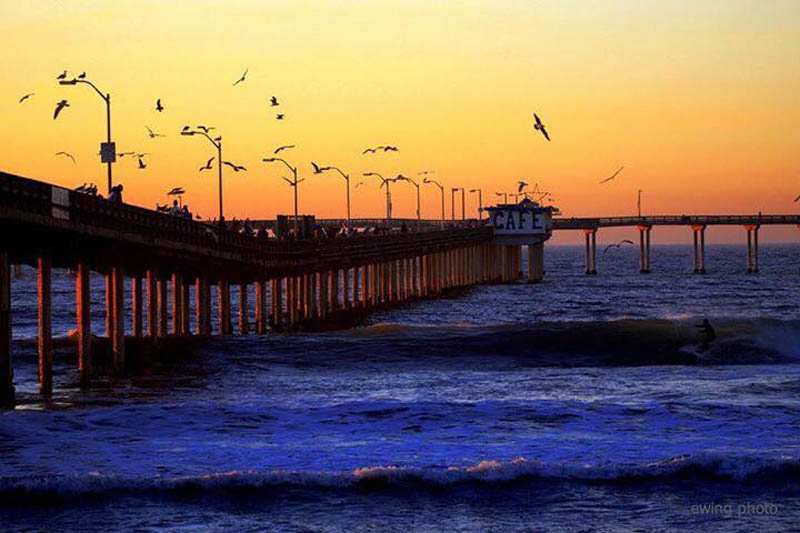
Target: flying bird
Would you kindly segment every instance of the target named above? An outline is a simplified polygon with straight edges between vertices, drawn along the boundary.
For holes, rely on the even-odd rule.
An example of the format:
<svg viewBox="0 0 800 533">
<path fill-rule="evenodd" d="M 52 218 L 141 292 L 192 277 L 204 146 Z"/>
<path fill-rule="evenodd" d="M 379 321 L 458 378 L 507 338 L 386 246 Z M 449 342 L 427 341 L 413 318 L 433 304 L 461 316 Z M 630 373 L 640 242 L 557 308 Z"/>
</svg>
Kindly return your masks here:
<svg viewBox="0 0 800 533">
<path fill-rule="evenodd" d="M 362 153 L 362 155 L 364 155 L 368 153 L 375 153 L 376 151 L 376 149 L 374 148 L 366 148 Z"/>
<path fill-rule="evenodd" d="M 176 187 L 167 192 L 167 195 L 180 195 L 185 194 L 185 190 L 181 187 Z"/>
<path fill-rule="evenodd" d="M 400 150 L 395 146 L 385 146 L 384 148 L 383 146 L 384 152 L 385 152 L 394 151 L 392 152 L 397 152 Z"/>
<path fill-rule="evenodd" d="M 67 70 L 65 70 L 55 79 L 60 80 L 66 79 L 67 75 L 68 75 Z"/>
<path fill-rule="evenodd" d="M 276 119 L 279 120 L 283 120 L 284 118 L 284 114 L 280 113 L 276 115 Z"/>
<path fill-rule="evenodd" d="M 358 188 L 366 183 L 366 181 L 364 180 L 362 180 L 355 185 L 354 189 L 358 189 Z"/>
<path fill-rule="evenodd" d="M 232 168 L 235 172 L 243 171 L 247 171 L 246 167 L 238 165 L 235 164 L 228 161 L 223 161 L 223 164 L 228 166 Z"/>
<path fill-rule="evenodd" d="M 138 169 L 142 170 L 146 168 L 147 166 L 141 158 L 142 157 L 138 158 Z"/>
<path fill-rule="evenodd" d="M 28 93 L 24 95 L 19 99 L 18 103 L 22 103 L 26 100 L 35 95 L 35 93 Z"/>
<path fill-rule="evenodd" d="M 164 137 L 164 135 L 153 131 L 152 129 L 146 126 L 146 128 L 148 132 L 148 136 L 152 139 L 158 137 Z"/>
<path fill-rule="evenodd" d="M 248 73 L 249 69 L 246 69 L 242 75 L 238 80 L 233 83 L 233 86 L 235 86 L 242 82 L 244 82 Z"/>
<path fill-rule="evenodd" d="M 164 108 L 161 102 L 161 99 L 159 98 L 156 103 L 156 111 L 161 112 L 163 112 Z"/>
<path fill-rule="evenodd" d="M 284 145 L 279 147 L 275 149 L 273 153 L 276 154 L 284 150 L 293 148 L 296 146 L 293 144 L 291 145 Z"/>
<path fill-rule="evenodd" d="M 279 104 L 278 100 L 276 96 L 272 96 L 270 100 L 271 107 L 272 106 L 278 106 Z"/>
<path fill-rule="evenodd" d="M 322 169 L 319 165 L 312 161 L 311 164 L 313 168 L 315 174 L 320 174 L 322 173 Z"/>
<path fill-rule="evenodd" d="M 604 255 L 609 249 L 614 248 L 619 248 L 624 244 L 628 244 L 633 245 L 634 243 L 633 241 L 626 239 L 616 243 L 607 245 L 604 250 L 603 253 Z"/>
<path fill-rule="evenodd" d="M 205 170 L 209 170 L 212 168 L 211 165 L 215 158 L 216 157 L 213 157 L 209 159 L 205 165 L 199 168 L 200 173 L 201 172 Z"/>
<path fill-rule="evenodd" d="M 521 193 L 526 186 L 529 184 L 523 181 L 518 181 L 518 193 Z"/>
<path fill-rule="evenodd" d="M 598 183 L 602 184 L 606 183 L 616 178 L 618 174 L 622 171 L 624 167 L 621 166 L 620 168 L 609 177 L 605 178 Z"/>
<path fill-rule="evenodd" d="M 72 160 L 73 163 L 76 163 L 76 161 L 73 155 L 67 152 L 63 151 L 58 151 L 60 152 L 55 153 L 55 156 L 63 156 L 67 157 Z"/>
<path fill-rule="evenodd" d="M 57 103 L 55 109 L 53 117 L 54 121 L 57 118 L 63 109 L 70 106 L 67 100 L 63 99 Z"/>
<path fill-rule="evenodd" d="M 546 139 L 546 140 L 550 141 L 549 135 L 544 125 L 538 115 L 535 113 L 533 114 L 535 122 L 534 125 L 534 129 L 541 132 Z"/>
<path fill-rule="evenodd" d="M 798 195 L 794 200 L 795 203 L 799 201 L 800 201 L 800 195 Z"/>
<path fill-rule="evenodd" d="M 186 132 L 191 130 L 191 127 L 187 125 L 186 125 L 182 128 L 182 132 Z"/>
</svg>

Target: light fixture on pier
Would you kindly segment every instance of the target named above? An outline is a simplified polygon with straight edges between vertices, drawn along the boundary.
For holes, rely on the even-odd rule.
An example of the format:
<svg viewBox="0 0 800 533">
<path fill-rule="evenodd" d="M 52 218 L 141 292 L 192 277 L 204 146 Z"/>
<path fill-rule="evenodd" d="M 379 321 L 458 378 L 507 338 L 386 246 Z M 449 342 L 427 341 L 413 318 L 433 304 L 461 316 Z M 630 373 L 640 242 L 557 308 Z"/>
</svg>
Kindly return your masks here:
<svg viewBox="0 0 800 533">
<path fill-rule="evenodd" d="M 350 176 L 337 167 L 333 166 L 324 166 L 322 167 L 318 167 L 319 173 L 324 173 L 324 172 L 333 170 L 339 173 L 346 183 L 346 197 L 347 219 L 347 230 L 349 234 L 352 230 L 351 221 L 351 212 L 350 189 Z"/>
<path fill-rule="evenodd" d="M 293 188 L 294 196 L 294 227 L 296 234 L 299 230 L 298 215 L 298 185 L 306 178 L 298 178 L 298 171 L 296 166 L 292 166 L 284 159 L 277 157 L 268 157 L 261 160 L 266 163 L 279 162 L 283 164 L 289 169 L 293 177 L 292 181 L 284 177 L 282 178 Z"/>
<path fill-rule="evenodd" d="M 218 136 L 213 138 L 207 133 L 208 128 L 203 127 L 203 129 L 194 129 L 187 125 L 183 127 L 180 133 L 183 136 L 189 136 L 200 135 L 206 138 L 217 150 L 218 154 L 217 158 L 218 168 L 218 198 L 219 224 L 224 226 L 223 195 L 223 167 L 222 144 L 222 137 Z"/>
<path fill-rule="evenodd" d="M 413 185 L 416 189 L 416 210 L 417 220 L 419 221 L 421 220 L 420 197 L 420 184 L 416 181 L 409 177 L 403 175 L 399 173 L 394 180 L 401 181 L 405 181 Z"/>
<path fill-rule="evenodd" d="M 386 224 L 391 220 L 392 212 L 392 207 L 390 187 L 390 183 L 397 180 L 394 178 L 385 178 L 380 174 L 376 172 L 366 172 L 361 175 L 368 177 L 378 177 L 381 181 L 381 187 L 386 187 Z"/>
<path fill-rule="evenodd" d="M 443 226 L 445 221 L 445 205 L 444 186 L 437 181 L 426 177 L 423 180 L 423 184 L 431 184 L 435 185 L 440 189 L 441 199 L 441 219 Z M 426 171 L 419 174 L 427 174 L 431 171 Z"/>
</svg>

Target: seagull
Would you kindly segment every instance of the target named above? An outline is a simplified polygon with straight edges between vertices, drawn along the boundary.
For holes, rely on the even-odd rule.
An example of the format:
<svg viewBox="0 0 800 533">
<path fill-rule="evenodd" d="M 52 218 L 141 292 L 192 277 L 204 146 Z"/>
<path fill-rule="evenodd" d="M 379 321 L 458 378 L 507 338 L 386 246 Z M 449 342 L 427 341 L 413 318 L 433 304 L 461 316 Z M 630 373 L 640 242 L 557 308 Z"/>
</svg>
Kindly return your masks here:
<svg viewBox="0 0 800 533">
<path fill-rule="evenodd" d="M 127 155 L 134 155 L 137 153 L 132 151 L 129 151 L 125 152 L 121 152 L 116 155 L 121 158 Z"/>
<path fill-rule="evenodd" d="M 211 163 L 214 161 L 215 157 L 213 157 L 209 159 L 205 165 L 205 166 L 200 167 L 199 170 L 201 172 L 205 170 L 209 170 L 213 167 L 211 167 Z"/>
<path fill-rule="evenodd" d="M 397 147 L 395 146 L 386 146 L 382 149 L 384 149 L 384 152 L 394 151 L 395 152 L 399 151 Z"/>
<path fill-rule="evenodd" d="M 540 131 L 547 140 L 550 141 L 549 135 L 544 125 L 538 115 L 535 113 L 533 114 L 535 122 L 534 125 L 534 129 Z"/>
<path fill-rule="evenodd" d="M 606 183 L 616 178 L 618 174 L 622 171 L 624 167 L 621 166 L 620 168 L 609 177 L 602 180 L 598 183 L 602 184 Z"/>
<path fill-rule="evenodd" d="M 798 195 L 794 200 L 795 203 L 799 201 L 800 201 L 800 195 Z"/>
<path fill-rule="evenodd" d="M 149 155 L 149 153 L 135 153 L 135 154 L 138 158 L 142 158 Z"/>
<path fill-rule="evenodd" d="M 69 107 L 70 105 L 67 100 L 63 99 L 57 103 L 56 106 L 53 117 L 54 121 L 65 107 Z"/>
<path fill-rule="evenodd" d="M 633 245 L 634 243 L 633 241 L 626 239 L 619 242 L 620 243 L 610 244 L 604 248 L 603 254 L 605 254 L 609 249 L 614 248 L 619 248 L 624 244 L 629 244 Z"/>
<path fill-rule="evenodd" d="M 358 188 L 366 183 L 365 180 L 362 180 L 355 185 L 354 189 L 358 189 Z"/>
<path fill-rule="evenodd" d="M 141 158 L 142 157 L 138 158 L 138 169 L 142 170 L 146 168 L 147 166 Z"/>
<path fill-rule="evenodd" d="M 296 146 L 292 144 L 293 145 L 284 145 L 279 147 L 275 149 L 273 153 L 276 154 L 284 150 L 293 148 Z"/>
<path fill-rule="evenodd" d="M 19 99 L 18 103 L 22 103 L 26 100 L 35 95 L 35 93 L 28 93 L 24 95 Z"/>
<path fill-rule="evenodd" d="M 152 139 L 158 137 L 164 137 L 164 135 L 153 131 L 152 129 L 146 126 L 146 128 L 148 132 L 149 137 Z"/>
<path fill-rule="evenodd" d="M 86 72 L 83 72 L 76 78 L 81 79 L 85 79 L 86 77 Z"/>
<path fill-rule="evenodd" d="M 182 128 L 182 132 L 190 131 L 191 129 L 191 127 L 187 125 L 186 125 Z"/>
<path fill-rule="evenodd" d="M 156 111 L 161 112 L 163 112 L 164 108 L 162 105 L 161 100 L 162 99 L 158 98 L 156 104 Z"/>
<path fill-rule="evenodd" d="M 364 155 L 368 153 L 375 153 L 376 151 L 376 149 L 374 148 L 366 148 L 362 153 L 362 155 Z"/>
<path fill-rule="evenodd" d="M 217 129 L 214 127 L 210 127 L 202 125 L 198 125 L 197 128 L 205 133 L 209 133 L 212 130 Z"/>
<path fill-rule="evenodd" d="M 66 78 L 67 76 L 67 70 L 65 70 L 55 79 L 60 80 L 62 80 Z"/>
<path fill-rule="evenodd" d="M 64 151 L 60 151 L 56 153 L 55 152 L 55 156 L 63 156 L 67 157 L 72 160 L 73 163 L 76 163 L 76 161 L 73 155 Z"/>
<path fill-rule="evenodd" d="M 284 118 L 284 114 L 280 113 L 276 115 L 276 119 L 279 120 L 283 120 Z"/>
<path fill-rule="evenodd" d="M 322 172 L 322 168 L 314 162 L 312 160 L 311 164 L 313 168 L 315 174 L 321 174 Z"/>
<path fill-rule="evenodd" d="M 518 181 L 518 193 L 521 193 L 526 186 L 529 184 L 523 181 Z"/>
<path fill-rule="evenodd" d="M 235 172 L 243 171 L 247 171 L 246 167 L 237 165 L 227 161 L 223 161 L 223 164 L 228 166 L 232 168 Z"/>
<path fill-rule="evenodd" d="M 276 96 L 272 96 L 270 100 L 271 107 L 272 106 L 278 106 L 279 104 L 278 100 Z"/>
<path fill-rule="evenodd" d="M 235 86 L 242 82 L 244 82 L 248 73 L 249 69 L 246 69 L 242 75 L 237 81 L 233 83 L 233 86 Z"/>
<path fill-rule="evenodd" d="M 181 187 L 176 187 L 167 192 L 167 195 L 180 195 L 185 194 L 185 190 Z"/>
</svg>

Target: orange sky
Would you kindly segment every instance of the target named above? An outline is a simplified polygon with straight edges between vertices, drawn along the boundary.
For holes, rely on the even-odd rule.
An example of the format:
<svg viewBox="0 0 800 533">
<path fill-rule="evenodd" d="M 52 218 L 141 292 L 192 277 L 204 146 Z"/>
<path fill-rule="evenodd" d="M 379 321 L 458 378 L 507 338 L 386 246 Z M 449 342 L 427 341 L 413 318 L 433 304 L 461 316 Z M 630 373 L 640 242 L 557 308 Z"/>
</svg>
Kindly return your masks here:
<svg viewBox="0 0 800 533">
<path fill-rule="evenodd" d="M 284 152 L 308 180 L 300 185 L 300 211 L 324 217 L 344 216 L 344 187 L 337 175 L 311 176 L 309 161 L 336 165 L 358 176 L 364 171 L 412 175 L 431 168 L 446 186 L 482 187 L 487 202 L 522 178 L 551 190 L 566 216 L 635 213 L 637 189 L 644 189 L 644 213 L 720 213 L 795 212 L 800 181 L 800 2 L 788 1 L 485 1 L 434 2 L 138 1 L 0 1 L 0 19 L 5 51 L 0 60 L 3 82 L 0 86 L 0 169 L 69 186 L 89 181 L 105 184 L 105 171 L 96 154 L 105 132 L 103 102 L 86 87 L 58 87 L 54 77 L 63 70 L 82 71 L 112 96 L 114 137 L 120 149 L 149 152 L 147 170 L 137 170 L 135 160 L 122 159 L 115 167 L 115 178 L 125 184 L 126 201 L 147 206 L 166 202 L 165 191 L 183 185 L 192 209 L 207 217 L 216 215 L 216 183 L 211 174 L 196 171 L 214 151 L 204 140 L 176 135 L 184 124 L 212 124 L 223 134 L 227 159 L 248 167 L 248 173 L 226 173 L 226 216 L 265 218 L 291 211 L 291 189 L 280 179 L 284 168 L 260 162 L 278 144 L 298 144 L 297 150 Z M 375 181 L 353 190 L 353 216 L 382 216 L 385 203 Z M 395 216 L 414 216 L 415 192 L 407 183 L 394 186 Z M 424 189 L 423 217 L 439 216 L 438 189 Z M 689 239 L 689 230 L 657 228 L 655 243 Z M 764 240 L 798 240 L 797 228 L 765 229 Z M 549 144 L 530 128 L 533 110 L 547 123 L 553 140 Z M 388 143 L 401 147 L 399 153 L 362 156 L 363 147 Z M 709 241 L 742 241 L 744 231 L 713 229 Z M 266 100 L 276 94 L 287 120 L 278 123 Z M 53 104 L 64 97 L 72 104 L 53 122 Z M 626 169 L 610 185 L 597 182 L 623 164 Z M 76 154 L 77 164 L 52 155 L 61 149 Z M 148 140 L 145 125 L 169 136 Z M 231 86 L 246 67 L 250 71 L 244 84 Z M 160 96 L 167 110 L 159 115 L 153 105 Z M 16 102 L 27 91 L 37 94 L 21 105 Z M 557 237 L 558 243 L 579 239 L 576 235 Z"/>
</svg>

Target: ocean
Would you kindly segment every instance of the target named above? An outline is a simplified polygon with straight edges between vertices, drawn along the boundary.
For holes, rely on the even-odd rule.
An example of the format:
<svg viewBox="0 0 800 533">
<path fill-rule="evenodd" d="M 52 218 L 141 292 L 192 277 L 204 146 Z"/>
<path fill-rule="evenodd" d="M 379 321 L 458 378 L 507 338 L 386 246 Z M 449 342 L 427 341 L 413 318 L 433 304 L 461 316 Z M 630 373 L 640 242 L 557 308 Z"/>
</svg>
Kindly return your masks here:
<svg viewBox="0 0 800 533">
<path fill-rule="evenodd" d="M 653 246 L 651 275 L 638 274 L 638 248 L 612 249 L 598 258 L 598 276 L 583 275 L 583 248 L 568 246 L 546 247 L 544 283 L 482 286 L 372 315 L 365 326 L 338 332 L 214 338 L 190 354 L 125 379 L 102 380 L 92 392 L 79 392 L 74 361 L 62 348 L 56 352 L 54 400 L 43 405 L 36 392 L 35 272 L 27 267 L 13 284 L 15 378 L 21 406 L 0 414 L 0 529 L 12 531 L 66 530 L 371 531 L 767 531 L 796 530 L 800 513 L 800 245 L 762 245 L 759 275 L 746 275 L 745 246 L 708 246 L 705 275 L 692 275 L 691 246 Z M 74 325 L 73 279 L 61 270 L 54 277 L 54 333 L 64 336 Z M 718 336 L 707 350 L 698 349 L 698 321 L 709 318 Z M 102 333 L 102 279 L 94 276 L 94 328 Z"/>
</svg>

